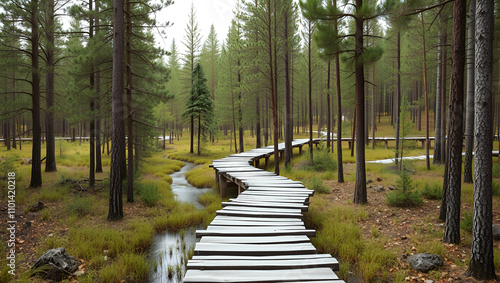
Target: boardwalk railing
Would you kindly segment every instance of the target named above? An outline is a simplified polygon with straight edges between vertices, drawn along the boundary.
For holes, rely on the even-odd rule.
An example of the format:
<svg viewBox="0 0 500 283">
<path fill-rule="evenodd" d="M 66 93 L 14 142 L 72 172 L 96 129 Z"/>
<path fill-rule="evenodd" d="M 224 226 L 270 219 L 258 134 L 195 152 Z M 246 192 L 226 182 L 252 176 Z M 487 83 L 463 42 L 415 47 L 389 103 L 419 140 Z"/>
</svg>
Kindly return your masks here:
<svg viewBox="0 0 500 283">
<path fill-rule="evenodd" d="M 291 180 L 255 167 L 263 157 L 267 162 L 274 151 L 273 147 L 266 147 L 228 156 L 219 160 L 214 160 L 211 166 L 215 169 L 220 188 L 221 195 L 225 195 L 226 189 L 233 186 L 238 188 L 238 197 L 222 203 L 223 209 L 216 212 L 216 216 L 206 230 L 196 230 L 196 235 L 200 240 L 195 247 L 193 258 L 188 261 L 184 283 L 226 282 L 283 282 L 338 283 L 342 282 L 334 272 L 340 268 L 337 260 L 328 254 L 318 254 L 309 237 L 315 237 L 315 230 L 305 229 L 302 212 L 307 211 L 309 199 L 315 192 L 304 187 L 301 182 Z M 297 147 L 301 150 L 304 145 L 308 144 L 309 140 L 293 140 L 293 147 Z M 284 144 L 279 144 L 280 153 L 284 151 Z"/>
</svg>

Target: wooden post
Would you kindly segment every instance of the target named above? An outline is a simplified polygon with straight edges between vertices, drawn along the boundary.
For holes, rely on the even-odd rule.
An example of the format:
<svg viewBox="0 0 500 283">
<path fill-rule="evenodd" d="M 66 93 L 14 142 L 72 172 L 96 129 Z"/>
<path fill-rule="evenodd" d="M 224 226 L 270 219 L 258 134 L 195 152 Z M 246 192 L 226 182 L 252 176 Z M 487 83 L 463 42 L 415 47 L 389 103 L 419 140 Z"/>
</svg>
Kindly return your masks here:
<svg viewBox="0 0 500 283">
<path fill-rule="evenodd" d="M 219 191 L 221 198 L 224 198 L 226 195 L 227 181 L 225 177 L 223 176 L 219 176 Z"/>
</svg>

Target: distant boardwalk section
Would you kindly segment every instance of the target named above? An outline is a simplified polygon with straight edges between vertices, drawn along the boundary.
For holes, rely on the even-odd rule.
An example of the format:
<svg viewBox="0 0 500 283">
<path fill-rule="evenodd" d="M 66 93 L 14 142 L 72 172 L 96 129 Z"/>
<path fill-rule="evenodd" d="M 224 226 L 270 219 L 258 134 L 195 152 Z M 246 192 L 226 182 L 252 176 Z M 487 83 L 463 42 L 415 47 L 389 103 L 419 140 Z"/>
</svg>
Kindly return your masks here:
<svg viewBox="0 0 500 283">
<path fill-rule="evenodd" d="M 309 237 L 315 237 L 315 230 L 306 229 L 302 220 L 303 212 L 308 210 L 309 200 L 315 192 L 304 187 L 301 182 L 294 181 L 259 168 L 260 159 L 265 159 L 266 165 L 274 151 L 273 145 L 229 156 L 219 160 L 214 160 L 211 166 L 215 169 L 221 195 L 225 196 L 227 188 L 237 187 L 238 197 L 222 203 L 223 209 L 216 212 L 216 216 L 206 230 L 196 230 L 196 236 L 201 239 L 196 245 L 193 258 L 188 261 L 184 283 L 231 282 L 272 282 L 341 283 L 334 271 L 339 271 L 339 262 L 328 254 L 318 254 Z M 306 139 L 293 140 L 293 147 L 298 147 L 301 152 L 302 147 L 310 142 Z M 279 144 L 280 157 L 284 151 L 284 144 Z"/>
</svg>

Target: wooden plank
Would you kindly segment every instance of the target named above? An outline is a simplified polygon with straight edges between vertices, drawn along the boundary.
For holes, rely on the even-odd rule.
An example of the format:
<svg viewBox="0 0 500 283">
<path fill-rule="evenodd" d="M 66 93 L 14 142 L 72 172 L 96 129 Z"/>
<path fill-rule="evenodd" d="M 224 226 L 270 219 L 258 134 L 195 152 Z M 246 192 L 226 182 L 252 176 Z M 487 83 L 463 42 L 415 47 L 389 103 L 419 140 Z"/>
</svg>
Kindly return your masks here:
<svg viewBox="0 0 500 283">
<path fill-rule="evenodd" d="M 271 232 L 289 230 L 305 230 L 305 226 L 301 225 L 297 225 L 277 226 L 261 226 L 257 227 L 251 226 L 221 226 L 209 225 L 206 229 L 206 231 L 233 231 L 246 232 L 250 231 L 255 232 Z"/>
<path fill-rule="evenodd" d="M 257 191 L 247 190 L 240 193 L 240 196 L 268 196 L 270 197 L 274 196 L 278 197 L 282 196 L 295 197 L 305 197 L 309 198 L 310 194 L 308 191 L 304 192 L 295 192 L 291 193 L 291 192 L 271 191 L 263 192 L 265 191 Z"/>
<path fill-rule="evenodd" d="M 232 230 L 218 231 L 214 230 L 210 231 L 206 230 L 196 230 L 196 237 L 199 238 L 205 236 L 229 236 L 233 237 L 234 236 L 243 237 L 266 236 L 287 236 L 304 235 L 310 237 L 315 237 L 317 231 L 310 229 L 288 230 L 279 230 L 273 231 L 269 229 L 263 230 L 249 229 L 244 231 Z"/>
<path fill-rule="evenodd" d="M 206 236 L 201 238 L 200 242 L 215 243 L 229 243 L 252 244 L 268 244 L 291 243 L 305 243 L 310 241 L 308 237 L 304 235 L 300 235 L 298 236 L 284 236 L 262 237 L 239 237 L 217 236 Z"/>
<path fill-rule="evenodd" d="M 236 198 L 230 198 L 230 201 L 257 201 L 266 202 L 287 203 L 300 203 L 302 204 L 307 203 L 309 198 L 306 196 L 300 196 L 296 197 L 283 195 L 279 196 L 269 195 L 247 195 L 241 194 Z"/>
<path fill-rule="evenodd" d="M 194 254 L 199 255 L 252 255 L 256 256 L 273 255 L 307 254 L 316 253 L 315 247 L 310 243 L 298 243 L 276 244 L 239 244 L 217 243 L 204 243 L 198 242 L 195 247 Z"/>
<path fill-rule="evenodd" d="M 262 212 L 286 213 L 294 214 L 301 213 L 300 209 L 279 208 L 274 208 L 254 207 L 247 207 L 227 205 L 227 206 L 222 209 L 222 210 L 241 211 Z"/>
<path fill-rule="evenodd" d="M 259 222 L 282 222 L 284 221 L 289 222 L 302 223 L 302 220 L 295 218 L 270 218 L 272 217 L 266 218 L 246 217 L 242 217 L 222 216 L 217 216 L 213 219 L 215 220 L 226 221 L 232 221 Z"/>
<path fill-rule="evenodd" d="M 267 212 L 247 211 L 225 210 L 218 210 L 217 212 L 216 210 L 216 215 L 227 216 L 231 216 L 252 217 L 259 217 L 264 218 L 268 217 L 275 218 L 300 218 L 300 219 L 304 216 L 300 213 L 296 214 L 285 213 Z"/>
<path fill-rule="evenodd" d="M 304 188 L 300 188 L 280 187 L 276 187 L 256 186 L 248 186 L 245 191 L 258 191 L 262 192 L 263 191 L 274 192 L 293 193 L 298 193 L 296 192 L 303 193 L 307 193 L 312 196 L 314 192 L 315 191 Z"/>
<path fill-rule="evenodd" d="M 299 204 L 289 203 L 266 202 L 246 201 L 233 201 L 231 202 L 222 202 L 222 207 L 237 206 L 245 207 L 260 208 L 282 208 L 299 209 L 304 212 L 308 210 L 308 206 Z"/>
<path fill-rule="evenodd" d="M 210 226 L 264 226 L 295 226 L 300 225 L 305 226 L 303 222 L 285 222 L 287 221 L 279 222 L 275 221 L 271 222 L 267 221 L 241 221 L 219 220 L 213 220 L 210 224 Z"/>
<path fill-rule="evenodd" d="M 248 182 L 244 182 L 247 187 L 265 187 L 284 188 L 300 188 L 305 189 L 305 186 L 300 183 L 296 183 L 272 182 L 262 182 L 254 181 L 250 181 Z"/>
<path fill-rule="evenodd" d="M 261 259 L 270 260 L 284 260 L 301 259 L 305 260 L 306 259 L 329 258 L 333 257 L 329 254 L 307 254 L 303 255 L 282 255 L 260 256 L 219 256 L 221 255 L 215 256 L 203 256 L 195 255 L 191 258 L 194 260 L 263 260 Z"/>
<path fill-rule="evenodd" d="M 334 258 L 318 258 L 320 259 L 296 260 L 244 260 L 190 260 L 186 266 L 190 269 L 215 270 L 271 270 L 286 269 L 309 268 L 327 267 L 335 271 L 339 271 L 339 266 L 338 261 Z"/>
<path fill-rule="evenodd" d="M 245 283 L 259 283 L 282 282 L 301 282 L 308 281 L 331 280 L 339 279 L 330 268 L 307 268 L 305 269 L 270 270 L 250 270 L 246 271 L 238 270 L 202 270 L 188 269 L 185 276 L 184 281 L 186 283 L 209 283 L 222 282 Z"/>
</svg>

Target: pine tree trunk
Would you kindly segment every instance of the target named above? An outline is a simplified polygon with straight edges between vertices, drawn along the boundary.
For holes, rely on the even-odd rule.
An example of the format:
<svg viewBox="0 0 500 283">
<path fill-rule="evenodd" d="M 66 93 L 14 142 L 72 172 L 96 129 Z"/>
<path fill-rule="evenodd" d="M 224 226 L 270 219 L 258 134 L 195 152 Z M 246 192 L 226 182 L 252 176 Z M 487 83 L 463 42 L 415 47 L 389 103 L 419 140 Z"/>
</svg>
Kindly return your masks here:
<svg viewBox="0 0 500 283">
<path fill-rule="evenodd" d="M 311 50 L 312 46 L 312 32 L 311 21 L 309 21 L 308 24 L 308 39 L 307 37 L 308 43 L 307 41 L 308 47 L 308 96 L 309 118 L 309 145 L 310 157 L 311 163 L 313 160 L 313 124 L 312 101 L 312 70 L 311 66 L 312 52 Z"/>
<path fill-rule="evenodd" d="M 466 112 L 465 135 L 465 149 L 464 172 L 464 183 L 473 183 L 472 172 L 472 165 L 473 157 L 472 155 L 474 139 L 474 91 L 475 53 L 475 12 L 476 0 L 470 0 L 469 7 L 468 43 L 467 44 L 467 83 Z"/>
<path fill-rule="evenodd" d="M 337 105 L 337 151 L 338 183 L 343 183 L 344 181 L 343 171 L 342 150 L 342 115 L 341 96 L 340 73 L 340 69 L 339 56 L 337 53 L 335 56 L 336 79 Z M 338 29 L 337 21 L 335 21 L 335 28 Z"/>
<path fill-rule="evenodd" d="M 360 57 L 361 57 L 363 48 L 363 21 L 360 17 L 362 15 L 358 15 L 355 20 L 355 24 L 356 28 L 355 33 L 355 76 L 356 84 L 355 88 L 357 120 L 356 123 L 356 177 L 354 197 L 354 204 L 363 204 L 367 203 L 366 179 L 365 158 L 364 133 L 364 117 L 363 117 L 365 110 L 364 104 L 365 100 L 364 87 L 364 66 Z M 359 13 L 363 6 L 363 0 L 356 0 L 356 6 Z"/>
<path fill-rule="evenodd" d="M 95 146 L 96 150 L 96 165 L 95 172 L 103 172 L 102 166 L 101 143 L 101 107 L 99 102 L 96 102 L 96 108 L 97 114 L 95 117 L 95 136 L 96 142 Z M 95 91 L 98 101 L 101 96 L 100 87 L 100 82 L 101 84 L 100 78 L 101 78 L 99 65 L 97 63 L 95 69 Z M 99 1 L 95 1 L 95 8 L 96 14 L 95 25 L 95 29 L 96 35 L 100 31 L 99 12 Z"/>
<path fill-rule="evenodd" d="M 446 49 L 447 41 L 447 29 L 446 24 L 443 29 L 444 33 L 442 41 L 442 49 L 441 47 L 442 55 L 442 60 L 441 89 L 441 147 L 441 163 L 446 165 L 447 155 L 447 147 L 448 143 L 447 138 L 447 113 L 446 109 L 448 104 L 446 103 L 447 91 L 447 85 L 446 87 L 447 79 L 447 47 Z"/>
<path fill-rule="evenodd" d="M 285 139 L 285 167 L 289 166 L 291 162 L 292 156 L 292 140 L 293 130 L 291 106 L 292 105 L 290 84 L 289 49 L 288 41 L 289 39 L 289 15 L 289 7 L 285 7 L 283 16 L 284 20 L 284 38 L 285 42 L 284 51 L 284 95 L 285 99 L 284 103 L 285 109 L 285 119 L 284 123 L 285 129 L 284 133 Z"/>
<path fill-rule="evenodd" d="M 39 39 L 38 22 L 39 4 L 38 0 L 32 0 L 31 23 L 31 46 L 32 50 L 31 55 L 32 95 L 32 119 L 33 123 L 32 127 L 33 131 L 32 163 L 31 174 L 31 179 L 29 187 L 42 187 L 41 158 L 41 134 L 40 111 L 40 93 L 39 70 L 39 48 L 38 50 Z"/>
<path fill-rule="evenodd" d="M 395 108 L 396 106 L 395 114 L 396 134 L 395 157 L 395 165 L 397 166 L 398 164 L 400 136 L 400 116 L 401 94 L 401 78 L 400 74 L 401 70 L 400 54 L 401 50 L 400 45 L 400 33 L 398 29 L 397 38 L 397 90 L 397 94 L 396 103 Z"/>
<path fill-rule="evenodd" d="M 492 218 L 492 163 L 491 152 L 493 148 L 493 141 L 491 137 L 493 133 L 494 115 L 492 109 L 493 102 L 492 95 L 493 49 L 494 19 L 494 6 L 493 1 L 483 0 L 477 0 L 476 23 L 476 58 L 475 67 L 477 71 L 475 75 L 475 126 L 475 140 L 474 193 L 474 209 L 473 234 L 470 264 L 466 274 L 480 280 L 496 280 L 493 251 Z"/>
<path fill-rule="evenodd" d="M 426 152 L 426 167 L 429 172 L 430 169 L 430 158 L 429 149 L 430 145 L 429 136 L 429 113 L 428 98 L 427 75 L 427 68 L 426 59 L 427 61 L 426 52 L 425 29 L 423 13 L 422 15 L 421 13 L 422 32 L 423 31 L 422 37 L 423 47 L 423 61 L 424 83 L 423 87 L 425 96 L 425 104 L 426 126 L 426 138 L 425 142 Z"/>
<path fill-rule="evenodd" d="M 123 216 L 122 189 L 122 163 L 124 151 L 123 102 L 123 71 L 124 25 L 124 12 L 123 1 L 119 0 L 113 0 L 114 9 L 113 16 L 113 56 L 112 89 L 112 143 L 111 163 L 109 211 L 108 216 L 108 221 L 120 220 Z"/>
<path fill-rule="evenodd" d="M 330 86 L 331 66 L 331 62 L 332 61 L 328 60 L 327 65 L 327 149 L 329 152 L 331 145 L 331 114 L 330 95 Z"/>
<path fill-rule="evenodd" d="M 89 186 L 90 188 L 94 187 L 95 183 L 95 123 L 94 114 L 95 108 L 94 97 L 92 97 L 90 101 L 90 107 L 91 117 L 90 124 L 89 147 L 90 147 L 89 152 L 90 156 L 89 161 Z M 93 4 L 92 0 L 89 0 L 89 9 L 90 13 L 89 24 L 89 40 L 91 40 L 93 36 L 94 31 L 93 30 L 94 26 L 93 25 Z M 96 95 L 92 93 L 95 91 L 95 81 L 93 64 L 91 62 L 90 69 L 89 81 L 91 96 Z"/>
<path fill-rule="evenodd" d="M 463 102 L 464 80 L 465 52 L 466 9 L 466 0 L 455 0 L 454 5 L 452 53 L 451 84 L 450 89 L 450 110 L 449 151 L 449 155 L 447 162 L 449 168 L 446 222 L 445 233 L 443 241 L 447 243 L 451 243 L 456 244 L 460 243 L 460 213 L 462 154 L 463 134 Z"/>
</svg>

